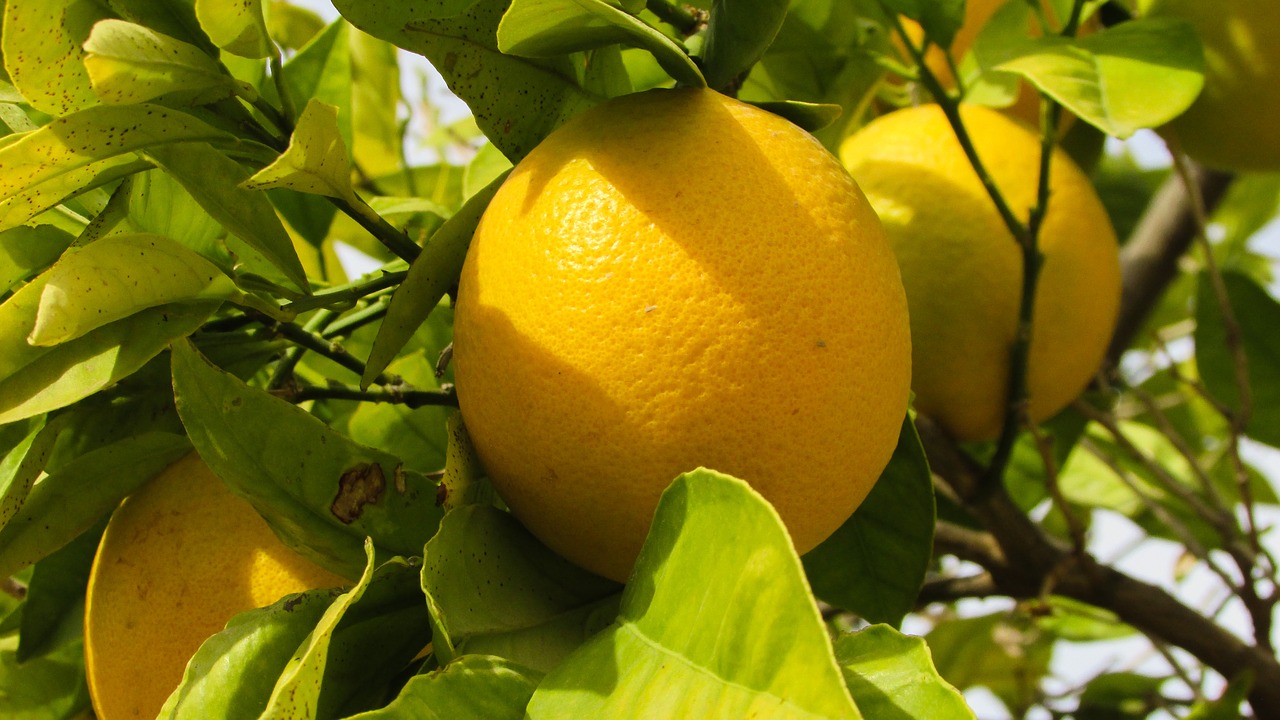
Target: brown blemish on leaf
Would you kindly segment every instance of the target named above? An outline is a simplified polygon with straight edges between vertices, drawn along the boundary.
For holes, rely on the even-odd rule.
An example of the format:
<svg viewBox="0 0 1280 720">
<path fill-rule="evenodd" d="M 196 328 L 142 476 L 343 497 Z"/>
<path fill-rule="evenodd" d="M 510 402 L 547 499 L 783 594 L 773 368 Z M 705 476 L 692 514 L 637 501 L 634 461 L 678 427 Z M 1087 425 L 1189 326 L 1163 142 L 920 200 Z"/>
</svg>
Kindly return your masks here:
<svg viewBox="0 0 1280 720">
<path fill-rule="evenodd" d="M 361 463 L 345 471 L 339 481 L 339 491 L 331 506 L 332 514 L 345 524 L 349 524 L 359 518 L 365 505 L 372 503 L 376 504 L 381 498 L 386 488 L 386 482 L 381 466 L 376 463 Z"/>
<path fill-rule="evenodd" d="M 394 485 L 398 493 L 403 496 L 407 492 L 406 473 L 402 464 L 397 464 L 393 474 L 394 481 Z"/>
</svg>

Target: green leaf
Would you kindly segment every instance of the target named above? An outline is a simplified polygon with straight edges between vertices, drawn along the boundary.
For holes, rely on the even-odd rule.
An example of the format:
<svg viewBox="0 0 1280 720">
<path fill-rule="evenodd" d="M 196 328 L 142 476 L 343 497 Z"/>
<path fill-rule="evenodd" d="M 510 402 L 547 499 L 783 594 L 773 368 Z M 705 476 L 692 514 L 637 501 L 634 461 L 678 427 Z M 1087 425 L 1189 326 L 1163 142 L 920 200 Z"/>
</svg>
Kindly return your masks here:
<svg viewBox="0 0 1280 720">
<path fill-rule="evenodd" d="M 448 442 L 446 452 L 446 463 L 441 481 L 442 505 L 447 511 L 471 504 L 501 506 L 501 501 L 485 473 L 460 413 L 455 410 L 447 419 Z"/>
<path fill-rule="evenodd" d="M 1185 720 L 1240 720 L 1243 716 L 1240 711 L 1241 705 L 1246 701 L 1254 683 L 1254 675 L 1252 671 L 1246 671 L 1238 677 L 1231 679 L 1219 698 L 1215 700 L 1203 700 L 1195 703 Z"/>
<path fill-rule="evenodd" d="M 1227 272 L 1222 277 L 1240 333 L 1239 342 L 1245 357 L 1251 399 L 1250 414 L 1245 430 L 1250 437 L 1274 447 L 1280 447 L 1280 336 L 1275 331 L 1280 325 L 1280 304 L 1251 279 L 1241 273 Z M 1240 409 L 1240 401 L 1234 355 L 1220 307 L 1208 276 L 1201 275 L 1196 304 L 1196 327 L 1195 336 L 1196 360 L 1200 375 L 1210 393 L 1227 407 Z"/>
<path fill-rule="evenodd" d="M 785 101 L 781 102 L 756 102 L 750 103 L 762 109 L 780 116 L 809 132 L 816 132 L 834 123 L 843 113 L 843 108 L 837 104 L 819 103 L 811 103 L 795 101 Z"/>
<path fill-rule="evenodd" d="M 292 4 L 283 0 L 271 0 L 266 15 L 267 26 L 271 39 L 286 50 L 297 50 L 303 47 L 320 32 L 324 29 L 326 23 L 323 18 L 312 9 Z"/>
<path fill-rule="evenodd" d="M 84 672 L 84 653 L 82 637 L 82 620 L 73 612 L 60 624 L 50 642 L 54 649 L 41 657 L 22 662 L 17 659 L 17 647 L 20 639 L 16 634 L 0 639 L 0 716 L 8 720 L 71 720 L 85 717 L 90 710 L 90 700 Z"/>
<path fill-rule="evenodd" d="M 207 143 L 185 143 L 178 145 L 150 148 L 145 155 L 182 185 L 203 208 L 229 231 L 267 258 L 299 290 L 308 291 L 309 284 L 299 258 L 290 238 L 266 195 L 240 187 L 250 176 L 248 170 Z"/>
<path fill-rule="evenodd" d="M 415 676 L 407 682 L 397 697 L 384 708 L 353 716 L 348 720 L 523 720 L 525 708 L 537 685 L 540 674 L 496 657 L 477 655 L 467 655 L 429 674 Z"/>
<path fill-rule="evenodd" d="M 116 507 L 120 501 L 179 457 L 190 451 L 190 445 L 184 437 L 165 433 L 145 433 L 118 442 L 86 454 L 46 476 L 32 488 L 21 510 L 0 531 L 0 577 L 8 577 L 22 568 L 39 561 L 78 537 Z"/>
<path fill-rule="evenodd" d="M 29 430 L 24 437 L 17 433 L 21 439 L 9 449 L 0 460 L 0 529 L 21 509 L 31 488 L 45 467 L 59 433 L 66 424 L 58 420 L 47 424 L 45 418 L 41 417 L 20 423 L 4 426 L 5 434 Z"/>
<path fill-rule="evenodd" d="M 932 479 L 927 460 L 912 422 L 907 418 L 904 423 L 894 454 L 875 486 L 859 508 L 835 533 L 803 558 L 806 573 L 816 595 L 831 604 L 853 612 L 873 623 L 886 623 L 896 626 L 912 610 L 933 554 L 933 534 L 935 515 Z"/>
<path fill-rule="evenodd" d="M 435 654 L 443 663 L 472 654 L 497 656 L 540 672 L 550 671 L 594 633 L 615 619 L 620 586 L 576 567 L 541 544 L 510 515 L 486 505 L 465 505 L 446 514 L 438 534 L 425 546 L 422 583 L 431 613 Z"/>
<path fill-rule="evenodd" d="M 1053 650 L 1052 638 L 1044 634 L 1032 623 L 1017 614 L 1000 612 L 978 617 L 950 619 L 937 625 L 925 638 L 939 674 L 949 683 L 962 691 L 975 687 L 986 687 L 1010 708 L 1029 707 L 1040 695 L 1040 682 L 1048 670 Z"/>
<path fill-rule="evenodd" d="M 845 687 L 817 607 L 807 589 L 802 569 L 777 512 L 743 481 L 703 469 L 679 476 L 661 497 L 651 529 L 623 598 L 620 617 L 613 626 L 592 638 L 543 680 L 528 707 L 529 718 L 596 717 L 684 717 L 861 718 Z"/>
<path fill-rule="evenodd" d="M 194 141 L 231 141 L 231 136 L 188 115 L 151 104 L 122 106 L 96 106 L 53 121 L 39 129 L 17 136 L 13 142 L 0 147 L 0 165 L 6 169 L 0 180 L 0 230 L 17 226 L 81 191 L 95 181 L 101 182 L 147 167 L 131 153 L 148 148 L 156 149 L 164 144 Z"/>
<path fill-rule="evenodd" d="M 34 227 L 21 226 L 0 232 L 0 296 L 6 293 L 18 283 L 27 279 L 51 265 L 74 240 L 72 235 L 51 225 L 39 225 Z"/>
<path fill-rule="evenodd" d="M 157 355 L 174 339 L 194 332 L 217 308 L 218 302 L 185 303 L 146 309 L 90 332 L 75 340 L 53 347 L 37 347 L 28 343 L 27 338 L 34 329 L 41 297 L 49 274 L 45 272 L 0 305 L 0 423 L 11 422 L 69 405 L 111 385 L 132 374 Z"/>
<path fill-rule="evenodd" d="M 215 45 L 232 54 L 247 58 L 264 58 L 269 56 L 273 50 L 263 14 L 260 0 L 194 0 L 195 14 L 202 28 Z"/>
<path fill-rule="evenodd" d="M 367 177 L 376 177 L 400 171 L 403 161 L 403 130 L 395 113 L 387 109 L 399 107 L 402 102 L 400 81 L 401 77 L 395 46 L 351 27 L 348 40 L 353 74 L 361 80 L 351 85 L 351 121 L 353 130 L 352 149 L 355 163 Z"/>
<path fill-rule="evenodd" d="M 97 524 L 67 544 L 35 564 L 29 581 L 21 619 L 19 644 L 15 659 L 24 663 L 55 650 L 59 630 L 65 622 L 82 623 L 86 589 L 97 548 L 109 516 L 104 516 Z"/>
<path fill-rule="evenodd" d="M 450 287 L 456 285 L 471 240 L 481 216 L 508 173 L 504 172 L 482 190 L 467 200 L 463 207 L 434 234 L 419 255 L 411 264 L 406 279 L 393 293 L 386 317 L 380 327 L 361 380 L 362 386 L 368 386 L 390 363 L 421 324 L 426 320 Z"/>
<path fill-rule="evenodd" d="M 1168 678 L 1147 676 L 1130 672 L 1105 673 L 1091 679 L 1083 691 L 1075 716 L 1081 720 L 1145 720 L 1151 713 L 1166 703 L 1159 690 Z"/>
<path fill-rule="evenodd" d="M 193 0 L 107 0 L 107 4 L 121 18 L 149 28 L 172 38 L 195 45 L 211 54 L 216 53 L 216 49 L 201 28 L 196 17 Z"/>
<path fill-rule="evenodd" d="M 763 55 L 773 41 L 781 27 L 789 6 L 788 0 L 715 0 L 712 5 L 706 31 L 706 39 L 701 55 L 707 84 L 714 89 L 723 90 L 735 86 L 740 80 Z"/>
<path fill-rule="evenodd" d="M 904 635 L 885 625 L 874 625 L 858 632 L 840 636 L 835 643 L 837 661 L 856 703 L 865 716 L 879 720 L 912 720 L 916 718 L 935 720 L 974 719 L 975 715 L 968 707 L 962 695 L 937 673 L 927 644 L 921 638 Z"/>
<path fill-rule="evenodd" d="M 337 109 L 336 123 L 345 148 L 351 147 L 353 141 L 352 120 L 352 97 L 358 82 L 354 79 L 350 39 L 354 29 L 346 22 L 340 19 L 325 28 L 285 63 L 282 77 L 286 95 L 286 106 L 292 114 L 299 107 L 304 107 L 313 99 L 329 104 Z M 394 118 L 395 114 L 383 106 L 381 112 Z"/>
<path fill-rule="evenodd" d="M 531 57 L 553 57 L 579 51 L 619 44 L 648 50 L 668 74 L 685 85 L 704 87 L 708 84 L 685 50 L 670 38 L 638 18 L 602 0 L 513 0 L 497 30 L 498 47 L 503 53 Z"/>
<path fill-rule="evenodd" d="M 43 285 L 35 325 L 27 341 L 34 346 L 53 346 L 79 338 L 91 331 L 146 309 L 168 304 L 210 300 L 240 300 L 243 296 L 232 281 L 215 266 L 196 253 L 160 235 L 138 233 L 111 236 L 68 252 L 42 277 Z"/>
<path fill-rule="evenodd" d="M 163 720 L 203 720 L 214 717 L 230 720 L 256 720 L 266 708 L 277 680 L 293 656 L 341 592 L 337 589 L 319 589 L 283 597 L 272 605 L 236 615 L 227 624 L 224 630 L 207 639 L 188 663 L 182 681 L 168 699 L 157 717 Z"/>
<path fill-rule="evenodd" d="M 0 42 L 6 70 L 15 87 L 34 108 L 55 116 L 67 114 L 96 104 L 97 100 L 91 88 L 88 75 L 82 61 L 84 54 L 82 46 L 95 22 L 110 17 L 101 3 L 94 0 L 7 0 L 4 11 L 3 38 Z M 0 193 L 0 197 L 6 197 L 9 193 Z"/>
<path fill-rule="evenodd" d="M 1028 39 L 1014 46 L 1013 56 L 993 64 L 994 69 L 1017 73 L 1082 119 L 1110 135 L 1125 139 L 1140 129 L 1157 127 L 1180 115 L 1196 99 L 1203 85 L 1203 54 L 1193 27 L 1184 21 L 1172 18 L 1150 18 L 1127 22 L 1076 40 L 1054 35 Z"/>
<path fill-rule="evenodd" d="M 355 205 L 364 205 L 351 186 L 351 169 L 346 145 L 343 141 L 337 122 L 337 107 L 312 98 L 297 121 L 287 150 L 273 163 L 255 174 L 244 183 L 243 187 L 251 190 L 281 187 L 303 192 L 343 199 Z"/>
<path fill-rule="evenodd" d="M 497 50 L 496 31 L 509 0 L 478 0 L 460 14 L 447 18 L 432 17 L 432 4 L 406 0 L 338 0 L 333 4 L 348 21 L 366 32 L 426 58 L 440 72 L 453 92 L 468 104 L 481 130 L 515 163 L 548 134 L 570 116 L 604 100 L 580 87 L 571 59 L 561 57 L 542 60 L 507 55 Z M 521 93 L 508 92 L 510 87 L 520 87 Z"/>
<path fill-rule="evenodd" d="M 109 19 L 97 23 L 84 46 L 86 54 L 84 61 L 94 92 L 101 101 L 111 104 L 137 103 L 163 97 L 171 102 L 196 105 L 209 103 L 239 94 L 251 101 L 258 95 L 251 86 L 227 74 L 216 61 L 199 48 L 138 25 L 120 20 Z"/>
<path fill-rule="evenodd" d="M 173 382 L 180 416 L 202 458 L 230 488 L 256 506 L 286 544 L 340 575 L 356 578 L 364 564 L 363 539 L 370 536 L 386 556 L 415 556 L 437 529 L 442 512 L 435 504 L 436 486 L 420 475 L 402 470 L 398 459 L 386 453 L 356 444 L 312 415 L 211 366 L 189 343 L 175 343 L 173 355 Z"/>
<path fill-rule="evenodd" d="M 289 661 L 275 685 L 262 720 L 282 720 L 291 718 L 339 717 L 349 713 L 339 711 L 371 694 L 373 699 L 380 699 L 388 676 L 403 668 L 430 640 L 426 609 L 417 585 L 417 567 L 402 558 L 395 558 L 375 568 L 375 553 L 372 542 L 366 541 L 365 548 L 368 564 L 359 582 L 330 605 L 303 644 Z"/>
</svg>

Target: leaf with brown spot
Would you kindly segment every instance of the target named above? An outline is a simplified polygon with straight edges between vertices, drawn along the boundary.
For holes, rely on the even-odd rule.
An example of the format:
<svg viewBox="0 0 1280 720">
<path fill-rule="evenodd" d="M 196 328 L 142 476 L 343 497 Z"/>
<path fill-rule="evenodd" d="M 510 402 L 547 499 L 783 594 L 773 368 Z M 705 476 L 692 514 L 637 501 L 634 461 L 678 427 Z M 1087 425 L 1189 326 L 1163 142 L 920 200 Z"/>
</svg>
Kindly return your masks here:
<svg viewBox="0 0 1280 720">
<path fill-rule="evenodd" d="M 380 465 L 376 463 L 361 463 L 344 472 L 339 481 L 339 491 L 331 506 L 331 512 L 344 523 L 349 524 L 359 518 L 366 504 L 376 504 L 381 498 L 386 488 L 384 473 Z"/>
</svg>

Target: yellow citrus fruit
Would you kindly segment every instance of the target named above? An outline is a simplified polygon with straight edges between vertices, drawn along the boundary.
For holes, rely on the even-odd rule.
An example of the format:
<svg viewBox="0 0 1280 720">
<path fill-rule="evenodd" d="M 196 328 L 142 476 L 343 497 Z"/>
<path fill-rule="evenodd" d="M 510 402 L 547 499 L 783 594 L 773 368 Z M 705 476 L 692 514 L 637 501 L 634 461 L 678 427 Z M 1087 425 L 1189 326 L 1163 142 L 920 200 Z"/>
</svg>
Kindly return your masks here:
<svg viewBox="0 0 1280 720">
<path fill-rule="evenodd" d="M 1020 305 L 1022 273 L 1021 253 L 938 106 L 927 105 L 894 112 L 876 119 L 842 143 L 841 157 L 879 214 L 899 262 L 910 306 L 915 406 L 961 440 L 990 439 L 1000 432 L 1007 394 L 1006 386 Z M 1117 241 L 1108 217 L 1089 180 L 1062 151 L 1054 151 L 1050 188 L 1051 202 L 1038 241 L 1044 260 L 1037 289 L 1029 363 L 1030 416 L 1037 421 L 1050 417 L 1077 396 L 1098 369 L 1116 322 L 1120 290 Z M 1036 198 L 1041 144 L 1034 134 L 1002 114 L 980 106 L 962 106 L 962 118 L 986 167 L 1018 217 L 1025 218 Z"/>
<path fill-rule="evenodd" d="M 952 55 L 958 64 L 972 47 L 986 24 L 999 9 L 1008 2 L 1022 2 L 1026 0 L 966 0 L 963 21 L 950 46 Z M 1040 96 L 1034 87 L 1022 80 L 1018 87 L 1018 94 L 1013 104 L 1001 110 L 1032 127 L 1040 127 Z M 943 49 L 933 44 L 925 55 L 925 63 L 947 89 L 954 87 L 955 79 Z M 904 27 L 911 41 L 918 44 L 924 37 L 923 29 L 914 21 L 904 20 Z M 1034 38 L 1042 34 L 1039 21 L 1030 15 L 1028 30 Z M 1060 123 L 1060 130 L 1064 133 L 1075 118 L 1065 113 Z M 1055 18 L 1051 3 L 1047 0 L 1042 0 L 1041 5 L 1048 18 Z M 1097 23 L 1087 23 L 1082 32 L 1090 33 Z"/>
<path fill-rule="evenodd" d="M 473 238 L 461 277 L 455 319 L 455 379 L 461 410 L 482 463 L 512 512 L 550 547 L 589 570 L 623 581 L 634 564 L 662 490 L 678 475 L 703 465 L 744 478 L 775 505 L 802 553 L 836 530 L 867 494 L 894 450 L 909 394 L 909 332 L 902 283 L 877 218 L 841 164 L 811 136 L 775 115 L 708 90 L 656 90 L 615 99 L 571 119 L 520 162 L 490 204 Z"/>
<path fill-rule="evenodd" d="M 1148 17 L 1173 16 L 1185 19 L 1195 27 L 1204 46 L 1206 66 L 1204 90 L 1191 108 L 1172 123 L 1179 144 L 1188 155 L 1207 165 L 1221 169 L 1243 171 L 1267 171 L 1280 169 L 1280 56 L 1280 3 L 1274 0 L 1146 0 L 1145 9 Z"/>
<path fill-rule="evenodd" d="M 99 720 L 153 719 L 181 680 L 187 662 L 206 638 L 221 630 L 234 614 L 271 604 L 283 596 L 313 588 L 343 585 L 345 581 L 308 561 L 281 543 L 249 503 L 233 495 L 194 452 L 167 468 L 121 505 L 111 518 L 96 555 L 88 587 L 85 620 L 86 673 L 95 711 Z"/>
</svg>

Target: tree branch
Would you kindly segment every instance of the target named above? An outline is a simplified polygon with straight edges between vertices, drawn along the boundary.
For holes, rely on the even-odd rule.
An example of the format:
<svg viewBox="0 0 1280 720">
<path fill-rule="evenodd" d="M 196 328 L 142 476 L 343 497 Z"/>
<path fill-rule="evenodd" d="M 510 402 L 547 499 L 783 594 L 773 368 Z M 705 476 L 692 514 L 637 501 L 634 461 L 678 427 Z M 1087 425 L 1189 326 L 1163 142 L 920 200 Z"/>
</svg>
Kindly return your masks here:
<svg viewBox="0 0 1280 720">
<path fill-rule="evenodd" d="M 942 544 L 959 550 L 958 556 L 983 565 L 1001 594 L 1016 598 L 1038 598 L 1048 586 L 1058 594 L 1113 611 L 1119 618 L 1156 640 L 1180 647 L 1230 680 L 1250 671 L 1256 677 L 1249 699 L 1258 717 L 1280 717 L 1280 663 L 1274 655 L 1251 645 L 1184 604 L 1163 589 L 1138 580 L 1100 563 L 1088 553 L 1078 553 L 1069 545 L 1045 533 L 1013 502 L 1003 487 L 978 495 L 982 469 L 962 453 L 939 427 L 922 416 L 916 424 L 933 470 L 944 478 L 966 501 L 966 507 L 989 532 L 965 530 L 940 523 Z M 998 551 L 992 550 L 987 537 L 994 541 Z"/>
</svg>

